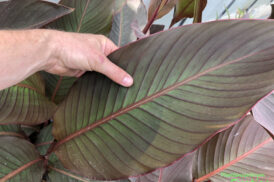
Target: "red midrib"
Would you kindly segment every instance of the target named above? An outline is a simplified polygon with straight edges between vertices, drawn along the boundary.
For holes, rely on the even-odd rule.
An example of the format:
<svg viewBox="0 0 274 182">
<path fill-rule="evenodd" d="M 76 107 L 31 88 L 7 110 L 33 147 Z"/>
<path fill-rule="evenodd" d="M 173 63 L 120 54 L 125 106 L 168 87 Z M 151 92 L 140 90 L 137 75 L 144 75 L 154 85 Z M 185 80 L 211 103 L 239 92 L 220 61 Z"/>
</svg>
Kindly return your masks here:
<svg viewBox="0 0 274 182">
<path fill-rule="evenodd" d="M 33 165 L 42 160 L 42 158 L 41 158 L 34 160 L 24 165 L 8 174 L 2 178 L 1 177 L 0 182 L 4 182 L 8 180 L 21 172 L 27 168 Z"/>
<path fill-rule="evenodd" d="M 208 174 L 199 178 L 196 180 L 194 181 L 197 182 L 201 182 L 219 173 L 229 167 L 243 159 L 254 152 L 262 147 L 266 144 L 274 140 L 271 138 L 269 138 L 263 142 L 255 147 L 249 151 L 240 156 L 228 163 L 215 170 Z"/>
<path fill-rule="evenodd" d="M 16 86 L 30 89 L 36 91 L 34 92 L 38 92 L 38 90 L 37 89 L 26 84 L 19 83 L 14 86 Z"/>
</svg>

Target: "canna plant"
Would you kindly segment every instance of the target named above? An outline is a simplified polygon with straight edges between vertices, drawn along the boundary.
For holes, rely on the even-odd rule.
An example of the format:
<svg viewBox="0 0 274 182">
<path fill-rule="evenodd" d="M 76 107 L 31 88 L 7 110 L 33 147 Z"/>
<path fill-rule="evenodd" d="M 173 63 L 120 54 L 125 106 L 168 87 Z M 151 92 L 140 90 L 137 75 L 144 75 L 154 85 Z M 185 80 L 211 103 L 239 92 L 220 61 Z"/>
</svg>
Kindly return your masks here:
<svg viewBox="0 0 274 182">
<path fill-rule="evenodd" d="M 274 181 L 273 128 L 274 50 L 274 22 L 270 20 L 227 20 L 181 26 L 154 34 L 149 31 L 155 19 L 165 15 L 175 6 L 174 22 L 187 17 L 194 17 L 194 23 L 201 22 L 202 11 L 208 1 L 200 0 L 179 0 L 175 1 L 151 0 L 148 14 L 144 3 L 140 0 L 61 0 L 58 4 L 37 0 L 12 0 L 0 2 L 0 29 L 48 28 L 71 32 L 101 34 L 111 38 L 121 48 L 109 55 L 109 59 L 132 75 L 135 83 L 130 89 L 118 85 L 99 73 L 89 72 L 80 78 L 62 77 L 43 72 L 35 74 L 17 85 L 0 91 L 0 181 L 29 182 L 47 181 L 51 182 L 106 181 L 137 181 L 141 182 L 152 181 L 171 182 L 212 181 L 253 180 L 253 176 L 237 177 L 229 175 L 233 173 L 246 174 L 258 172 L 260 181 Z"/>
</svg>

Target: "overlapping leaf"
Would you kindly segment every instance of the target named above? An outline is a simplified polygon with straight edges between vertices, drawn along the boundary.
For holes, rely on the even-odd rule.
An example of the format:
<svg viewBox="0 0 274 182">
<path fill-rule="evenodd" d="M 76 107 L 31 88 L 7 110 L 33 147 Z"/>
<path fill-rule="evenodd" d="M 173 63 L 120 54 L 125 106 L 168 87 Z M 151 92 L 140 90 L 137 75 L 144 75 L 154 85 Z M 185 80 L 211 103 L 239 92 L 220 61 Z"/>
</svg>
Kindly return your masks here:
<svg viewBox="0 0 274 182">
<path fill-rule="evenodd" d="M 55 161 L 54 165 L 50 164 L 49 166 L 48 181 L 51 182 L 63 181 L 74 182 L 102 182 L 104 181 L 92 180 L 88 179 L 80 176 L 69 171 L 64 168 L 60 162 Z M 107 182 L 131 182 L 127 179 L 123 180 L 109 181 Z"/>
<path fill-rule="evenodd" d="M 20 125 L 0 125 L 0 136 L 14 136 L 18 137 L 25 138 L 24 134 L 20 127 Z"/>
<path fill-rule="evenodd" d="M 189 155 L 188 155 L 176 162 L 170 166 L 156 170 L 155 172 L 147 174 L 148 175 L 141 176 L 137 178 L 133 178 L 132 177 L 131 182 L 192 182 L 192 167 L 193 161 L 195 154 L 195 152 L 194 152 Z"/>
<path fill-rule="evenodd" d="M 76 82 L 65 101 L 61 104 L 55 115 L 55 120 L 53 130 L 54 137 L 59 140 L 55 152 L 66 168 L 90 178 L 103 179 L 118 179 L 151 171 L 156 168 L 163 167 L 200 146 L 208 137 L 239 120 L 246 114 L 257 101 L 274 89 L 274 21 L 244 20 L 229 21 L 213 22 L 182 27 L 154 35 L 123 47 L 109 56 L 112 61 L 123 68 L 135 78 L 134 86 L 128 89 L 114 83 L 104 76 L 98 73 L 88 73 Z"/>
<path fill-rule="evenodd" d="M 41 27 L 46 24 L 51 22 L 67 14 L 72 13 L 73 9 L 60 5 L 52 3 L 39 0 L 10 0 L 7 2 L 0 2 L 0 29 L 15 29 L 32 28 L 36 28 Z"/>
<path fill-rule="evenodd" d="M 259 102 L 253 109 L 253 113 L 255 120 L 271 133 L 273 136 L 274 134 L 274 90 L 271 94 Z"/>
<path fill-rule="evenodd" d="M 44 94 L 45 92 L 45 85 L 42 79 L 39 74 L 35 74 L 22 82 L 13 87 L 8 88 L 0 91 L 0 124 L 6 124 L 17 123 L 29 125 L 33 125 L 42 123 L 48 120 L 53 114 L 55 112 L 56 106 L 46 98 Z"/>
<path fill-rule="evenodd" d="M 229 129 L 213 137 L 207 144 L 203 146 L 197 151 L 194 163 L 193 175 L 196 179 L 195 182 L 201 182 L 206 180 L 217 181 L 241 181 L 256 181 L 274 181 L 274 143 L 272 139 L 264 129 L 257 123 L 255 121 L 252 116 L 248 116 L 246 119 Z M 247 176 L 251 174 L 256 176 Z"/>
<path fill-rule="evenodd" d="M 114 6 L 114 0 L 62 0 L 58 3 L 70 7 L 75 8 L 74 12 L 55 21 L 48 26 L 51 28 L 53 28 L 71 32 L 91 33 L 98 34 L 103 34 L 107 35 L 111 28 L 112 15 Z"/>
<path fill-rule="evenodd" d="M 70 182 L 96 182 L 98 181 L 88 179 L 80 176 L 71 172 L 64 168 L 62 164 L 59 162 L 57 157 L 53 154 L 47 157 L 49 157 L 48 162 L 48 166 L 47 181 L 52 182 L 57 182 L 61 181 Z M 52 128 L 52 124 L 50 124 L 42 129 L 38 136 L 37 135 L 36 146 L 37 150 L 39 151 L 41 155 L 46 155 L 47 152 L 52 144 L 54 140 L 54 139 L 51 133 Z M 114 181 L 117 182 L 128 182 L 128 180 L 123 180 L 125 181 Z"/>
<path fill-rule="evenodd" d="M 15 137 L 5 136 L 0 136 L 0 182 L 10 181 L 35 182 L 41 181 L 45 170 L 43 166 L 43 161 L 39 154 L 36 150 L 34 146 L 26 140 Z"/>
<path fill-rule="evenodd" d="M 47 126 L 42 129 L 38 135 L 36 140 L 35 142 L 37 150 L 39 151 L 41 155 L 45 155 L 47 152 L 50 146 L 54 141 L 54 139 L 51 132 L 52 130 L 52 124 L 51 124 Z"/>
<path fill-rule="evenodd" d="M 122 46 L 130 42 L 137 40 L 137 36 L 133 27 L 134 22 L 136 24 L 136 28 L 140 30 L 140 31 L 145 27 L 147 20 L 147 15 L 146 8 L 142 0 L 128 0 L 127 2 L 121 10 L 116 14 L 115 15 L 113 21 L 112 29 L 110 33 L 110 38 L 116 45 L 121 46 Z"/>
</svg>

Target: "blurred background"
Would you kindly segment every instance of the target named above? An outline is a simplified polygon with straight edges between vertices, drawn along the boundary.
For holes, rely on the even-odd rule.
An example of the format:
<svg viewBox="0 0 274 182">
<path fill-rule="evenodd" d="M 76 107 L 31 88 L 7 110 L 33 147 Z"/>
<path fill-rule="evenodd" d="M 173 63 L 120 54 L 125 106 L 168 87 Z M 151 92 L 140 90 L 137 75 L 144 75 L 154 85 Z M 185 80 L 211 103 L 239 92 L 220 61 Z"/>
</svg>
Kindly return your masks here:
<svg viewBox="0 0 274 182">
<path fill-rule="evenodd" d="M 239 15 L 239 14 L 244 15 L 243 18 L 248 18 L 263 19 L 268 17 L 271 13 L 271 3 L 274 3 L 274 0 L 207 0 L 207 4 L 205 9 L 203 12 L 203 17 L 202 21 L 204 22 L 206 21 L 210 21 L 218 19 L 233 19 L 240 16 Z M 154 22 L 154 24 L 160 24 L 165 25 L 166 30 L 167 29 L 173 17 L 173 11 L 172 11 L 162 18 Z M 182 22 L 180 22 L 173 26 L 177 26 L 181 23 L 182 24 L 188 24 L 192 23 L 192 19 L 188 18 Z M 148 8 L 150 0 L 143 0 L 147 8 Z M 60 0 L 47 0 L 45 1 L 57 2 Z M 0 2 L 3 1 L 7 1 L 5 0 L 0 0 Z"/>
<path fill-rule="evenodd" d="M 271 13 L 271 3 L 274 3 L 274 0 L 207 0 L 207 4 L 205 9 L 203 12 L 203 17 L 202 21 L 210 21 L 218 19 L 226 19 L 230 18 L 233 19 L 239 15 L 240 13 L 244 13 L 245 14 L 244 18 L 248 18 L 263 19 L 268 17 Z M 166 26 L 167 29 L 173 17 L 173 11 L 171 11 L 171 12 L 159 20 L 155 21 L 154 25 L 155 24 L 162 24 Z M 183 24 L 188 24 L 192 23 L 192 19 L 187 18 Z M 148 7 L 150 0 L 143 0 L 147 7 Z M 180 24 L 181 23 L 177 23 L 175 26 Z"/>
</svg>

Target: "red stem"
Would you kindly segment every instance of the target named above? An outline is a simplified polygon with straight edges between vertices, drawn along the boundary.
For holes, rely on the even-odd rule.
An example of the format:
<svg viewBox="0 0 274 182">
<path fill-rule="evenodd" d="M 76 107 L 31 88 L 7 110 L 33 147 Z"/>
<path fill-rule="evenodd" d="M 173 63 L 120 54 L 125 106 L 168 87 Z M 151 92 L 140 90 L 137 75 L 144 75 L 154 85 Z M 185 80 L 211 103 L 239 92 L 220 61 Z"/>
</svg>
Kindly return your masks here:
<svg viewBox="0 0 274 182">
<path fill-rule="evenodd" d="M 155 11 L 152 17 L 148 22 L 143 30 L 143 33 L 146 34 L 155 20 L 157 16 L 160 9 L 162 3 L 161 2 Z"/>
</svg>

